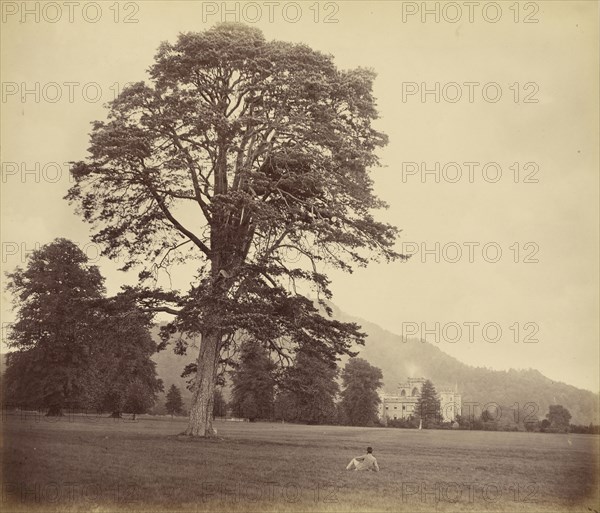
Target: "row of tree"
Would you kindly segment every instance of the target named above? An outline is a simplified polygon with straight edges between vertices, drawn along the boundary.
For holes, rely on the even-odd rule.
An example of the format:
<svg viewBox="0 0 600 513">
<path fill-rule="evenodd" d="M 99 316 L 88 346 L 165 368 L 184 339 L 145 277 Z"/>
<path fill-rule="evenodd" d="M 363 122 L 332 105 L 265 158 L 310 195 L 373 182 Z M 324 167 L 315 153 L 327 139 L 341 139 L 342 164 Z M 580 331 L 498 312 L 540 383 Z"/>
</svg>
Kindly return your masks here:
<svg viewBox="0 0 600 513">
<path fill-rule="evenodd" d="M 8 345 L 12 350 L 7 356 L 7 367 L 3 382 L 4 405 L 46 411 L 49 416 L 62 415 L 64 409 L 106 411 L 117 417 L 126 412 L 135 414 L 144 412 L 154 403 L 157 394 L 164 387 L 156 374 L 155 364 L 150 357 L 158 348 L 151 335 L 152 316 L 137 306 L 125 289 L 115 297 L 107 297 L 103 279 L 97 267 L 89 264 L 87 256 L 70 240 L 58 239 L 33 252 L 25 269 L 19 268 L 8 275 L 8 288 L 12 292 L 16 308 L 16 320 L 10 327 L 7 334 Z"/>
<path fill-rule="evenodd" d="M 571 431 L 571 414 L 567 408 L 560 404 L 551 404 L 544 419 L 540 419 L 535 415 L 530 414 L 520 417 L 518 410 L 507 409 L 508 415 L 498 415 L 503 410 L 496 408 L 489 410 L 484 410 L 479 417 L 472 415 L 459 416 L 458 423 L 462 429 L 475 429 L 487 431 L 535 431 L 545 433 L 565 433 Z"/>
<path fill-rule="evenodd" d="M 97 267 L 90 264 L 85 254 L 70 240 L 58 239 L 33 252 L 25 269 L 18 268 L 8 276 L 8 286 L 14 298 L 18 318 L 8 332 L 8 346 L 14 350 L 7 355 L 7 370 L 4 377 L 4 405 L 38 410 L 45 409 L 50 416 L 62 415 L 64 409 L 106 411 L 118 418 L 124 411 L 135 414 L 147 412 L 163 387 L 151 358 L 158 348 L 150 333 L 153 313 L 138 307 L 126 288 L 114 297 L 106 297 L 103 279 Z M 268 345 L 251 337 L 243 343 L 238 358 L 225 362 L 234 367 L 231 377 L 233 388 L 230 409 L 234 415 L 253 419 L 274 419 L 315 424 L 337 422 L 341 417 L 351 425 L 370 425 L 377 421 L 378 390 L 382 385 L 382 372 L 364 360 L 352 358 L 341 373 L 343 388 L 341 392 L 337 379 L 339 374 L 335 354 L 319 351 L 309 342 L 299 346 L 289 365 L 276 365 Z M 174 384 L 167 393 L 165 408 L 172 415 L 183 413 L 183 403 L 180 391 Z M 218 388 L 212 402 L 214 416 L 223 416 L 227 407 Z M 192 376 L 188 387 L 193 390 L 195 370 L 188 367 L 183 374 Z M 335 404 L 339 394 L 341 401 Z"/>
<path fill-rule="evenodd" d="M 539 419 L 530 412 L 526 414 L 510 408 L 504 408 L 497 405 L 491 406 L 485 409 L 478 415 L 473 412 L 457 415 L 455 421 L 444 421 L 440 408 L 440 403 L 433 385 L 428 379 L 424 384 L 413 415 L 406 418 L 388 420 L 387 425 L 391 427 L 406 428 L 415 428 L 420 427 L 438 429 L 460 429 L 494 431 L 521 431 L 559 433 L 572 432 L 592 434 L 598 432 L 600 427 L 595 425 L 583 426 L 570 424 L 571 415 L 568 409 L 561 405 L 551 405 L 544 419 Z"/>
<path fill-rule="evenodd" d="M 571 415 L 568 409 L 561 405 L 550 405 L 544 419 L 540 419 L 536 416 L 531 414 L 520 416 L 518 410 L 516 411 L 509 408 L 505 409 L 506 414 L 502 415 L 502 408 L 487 409 L 481 412 L 481 416 L 469 415 L 459 416 L 457 420 L 461 429 L 485 430 L 494 431 L 518 431 L 562 433 L 573 431 L 570 423 Z M 581 432 L 593 432 L 595 426 L 591 425 L 584 430 L 577 426 L 572 426 Z"/>
<path fill-rule="evenodd" d="M 330 372 L 329 380 L 314 363 L 303 357 L 287 373 L 297 377 L 297 381 L 288 381 L 288 386 L 278 393 L 274 375 L 267 377 L 274 368 L 272 364 L 262 365 L 263 378 L 261 386 L 249 389 L 257 392 L 261 389 L 267 393 L 263 398 L 272 397 L 271 404 L 261 404 L 254 399 L 261 396 L 248 391 L 242 384 L 253 382 L 248 373 L 251 369 L 243 369 L 234 375 L 240 391 L 229 406 L 225 400 L 221 388 L 215 391 L 212 415 L 216 418 L 228 415 L 249 416 L 251 421 L 258 419 L 323 424 L 382 425 L 384 420 L 373 415 L 373 406 L 377 406 L 379 400 L 373 392 L 379 380 L 376 368 L 370 366 L 370 372 L 364 360 L 352 359 L 344 370 L 348 392 L 345 396 L 346 401 L 334 402 L 340 388 L 334 378 L 338 372 Z M 486 409 L 478 416 L 474 414 L 457 415 L 454 421 L 443 421 L 438 395 L 430 379 L 425 381 L 413 414 L 407 418 L 389 419 L 384 423 L 389 427 L 415 429 L 421 427 L 428 429 L 449 429 L 499 431 L 519 431 L 557 433 L 600 434 L 600 425 L 576 425 L 570 423 L 571 413 L 561 405 L 551 405 L 543 420 L 529 414 L 520 416 L 516 410 L 498 407 Z M 186 414 L 180 389 L 173 383 L 166 396 L 165 409 L 170 416 Z M 316 381 L 309 376 L 311 367 L 322 379 Z M 352 399 L 357 399 L 366 409 L 352 407 Z M 262 408 L 262 417 L 252 416 Z M 360 416 L 366 411 L 365 417 Z"/>
<path fill-rule="evenodd" d="M 96 266 L 90 265 L 86 256 L 74 243 L 65 239 L 58 239 L 32 253 L 25 269 L 18 268 L 8 275 L 8 288 L 12 291 L 18 316 L 8 333 L 8 345 L 14 350 L 8 354 L 3 386 L 5 404 L 33 409 L 46 409 L 49 416 L 60 415 L 65 408 L 109 412 L 117 418 L 124 412 L 136 414 L 146 412 L 154 403 L 163 386 L 151 357 L 158 348 L 151 336 L 152 313 L 136 305 L 127 288 L 114 297 L 107 297 L 102 276 Z M 280 420 L 313 424 L 336 423 L 364 426 L 377 424 L 378 389 L 382 386 L 382 371 L 361 358 L 351 358 L 340 374 L 335 355 L 307 341 L 299 346 L 288 365 L 275 365 L 272 346 L 253 338 L 249 338 L 242 344 L 239 358 L 223 362 L 231 365 L 232 399 L 228 409 L 232 415 L 252 419 Z M 570 426 L 571 413 L 561 405 L 551 405 L 545 419 L 530 416 L 514 421 L 519 415 L 504 415 L 501 420 L 498 411 L 484 410 L 478 418 L 473 413 L 457 417 L 457 427 L 464 429 L 595 432 L 596 426 Z M 390 426 L 432 428 L 443 427 L 439 398 L 431 381 L 427 380 L 422 386 L 414 417 L 389 421 Z M 166 410 L 172 415 L 184 412 L 180 390 L 174 384 L 167 393 Z M 228 408 L 218 388 L 211 401 L 212 416 L 224 416 Z M 193 376 L 194 368 L 184 372 Z"/>
<path fill-rule="evenodd" d="M 269 349 L 256 340 L 251 339 L 242 344 L 240 359 L 231 375 L 232 387 L 232 397 L 229 408 L 233 416 L 252 419 L 279 420 L 312 424 L 341 423 L 360 426 L 374 425 L 377 421 L 377 409 L 380 400 L 377 391 L 382 385 L 382 371 L 361 358 L 351 358 L 340 373 L 335 360 L 327 359 L 321 354 L 305 349 L 299 349 L 290 365 L 280 368 L 273 361 Z M 341 378 L 341 390 L 337 377 Z"/>
</svg>

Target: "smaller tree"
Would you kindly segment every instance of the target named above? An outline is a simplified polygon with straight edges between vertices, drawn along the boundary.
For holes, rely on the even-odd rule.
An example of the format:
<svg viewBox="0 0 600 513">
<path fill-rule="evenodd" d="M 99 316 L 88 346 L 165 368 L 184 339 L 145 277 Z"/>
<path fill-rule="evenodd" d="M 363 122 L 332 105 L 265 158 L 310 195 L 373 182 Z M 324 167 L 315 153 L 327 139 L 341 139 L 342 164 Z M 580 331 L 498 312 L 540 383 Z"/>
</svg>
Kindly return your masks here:
<svg viewBox="0 0 600 513">
<path fill-rule="evenodd" d="M 570 424 L 571 415 L 569 411 L 561 405 L 550 405 L 549 408 L 548 414 L 546 414 L 546 418 L 549 422 L 551 426 L 549 426 L 552 431 L 563 432 L 567 432 Z"/>
<path fill-rule="evenodd" d="M 422 420 L 423 428 L 432 428 L 440 424 L 442 418 L 441 413 L 440 402 L 435 388 L 433 384 L 430 380 L 426 380 L 423 384 L 419 398 L 415 410 L 415 415 L 418 420 Z"/>
<path fill-rule="evenodd" d="M 351 358 L 342 371 L 342 381 L 343 387 L 341 405 L 348 423 L 357 426 L 366 426 L 373 425 L 377 419 L 377 410 L 380 399 L 377 391 L 382 385 L 382 381 L 383 377 L 381 369 L 370 365 L 366 360 L 359 358 Z"/>
<path fill-rule="evenodd" d="M 172 417 L 176 414 L 183 414 L 183 402 L 181 392 L 178 387 L 174 384 L 172 384 L 167 394 L 165 406 L 166 410 Z"/>
</svg>

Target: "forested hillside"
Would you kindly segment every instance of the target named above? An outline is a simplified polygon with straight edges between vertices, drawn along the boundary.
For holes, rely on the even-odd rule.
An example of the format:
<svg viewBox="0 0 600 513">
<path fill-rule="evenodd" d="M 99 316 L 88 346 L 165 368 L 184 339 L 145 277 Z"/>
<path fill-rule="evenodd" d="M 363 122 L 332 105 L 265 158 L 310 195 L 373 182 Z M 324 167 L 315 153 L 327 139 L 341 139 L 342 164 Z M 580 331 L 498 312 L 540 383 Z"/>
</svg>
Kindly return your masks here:
<svg viewBox="0 0 600 513">
<path fill-rule="evenodd" d="M 341 320 L 358 322 L 369 336 L 365 346 L 360 349 L 360 356 L 383 370 L 385 390 L 390 393 L 395 392 L 398 383 L 405 381 L 407 377 L 424 377 L 432 380 L 437 387 L 456 387 L 462 395 L 463 403 L 477 403 L 481 405 L 492 402 L 509 407 L 518 402 L 521 409 L 527 403 L 535 403 L 538 407 L 537 416 L 543 420 L 550 404 L 563 404 L 572 414 L 572 424 L 599 424 L 599 396 L 589 391 L 549 379 L 535 369 L 499 371 L 486 368 L 470 366 L 461 362 L 430 343 L 411 339 L 404 341 L 401 336 L 387 331 L 376 325 L 360 319 L 353 318 L 336 309 L 335 313 Z"/>
</svg>

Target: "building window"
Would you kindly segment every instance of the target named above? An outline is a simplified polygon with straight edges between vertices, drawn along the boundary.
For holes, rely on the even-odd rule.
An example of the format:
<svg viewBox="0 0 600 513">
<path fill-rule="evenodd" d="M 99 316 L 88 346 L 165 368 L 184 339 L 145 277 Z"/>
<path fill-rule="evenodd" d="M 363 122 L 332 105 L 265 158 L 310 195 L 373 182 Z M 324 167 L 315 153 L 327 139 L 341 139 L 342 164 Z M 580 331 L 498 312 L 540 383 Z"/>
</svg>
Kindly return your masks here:
<svg viewBox="0 0 600 513">
<path fill-rule="evenodd" d="M 404 389 L 402 390 L 400 395 L 403 397 L 407 396 L 406 395 L 406 393 Z"/>
<path fill-rule="evenodd" d="M 402 410 L 406 410 L 406 408 L 403 404 L 402 409 Z"/>
<path fill-rule="evenodd" d="M 413 387 L 412 396 L 417 396 L 418 394 L 419 393 L 417 388 L 415 387 L 414 389 Z"/>
</svg>

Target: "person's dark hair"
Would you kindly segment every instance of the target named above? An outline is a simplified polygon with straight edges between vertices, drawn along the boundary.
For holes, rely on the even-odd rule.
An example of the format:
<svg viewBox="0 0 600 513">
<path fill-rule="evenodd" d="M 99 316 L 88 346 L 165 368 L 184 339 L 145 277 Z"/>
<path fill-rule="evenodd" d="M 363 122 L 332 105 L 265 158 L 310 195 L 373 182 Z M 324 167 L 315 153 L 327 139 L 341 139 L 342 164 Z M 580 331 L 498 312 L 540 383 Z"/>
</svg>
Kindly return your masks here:
<svg viewBox="0 0 600 513">
<path fill-rule="evenodd" d="M 374 451 L 373 450 L 372 447 L 367 447 L 367 453 L 370 454 Z"/>
</svg>

